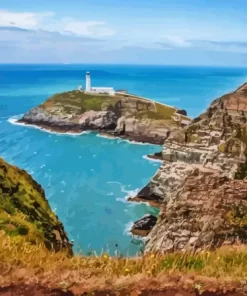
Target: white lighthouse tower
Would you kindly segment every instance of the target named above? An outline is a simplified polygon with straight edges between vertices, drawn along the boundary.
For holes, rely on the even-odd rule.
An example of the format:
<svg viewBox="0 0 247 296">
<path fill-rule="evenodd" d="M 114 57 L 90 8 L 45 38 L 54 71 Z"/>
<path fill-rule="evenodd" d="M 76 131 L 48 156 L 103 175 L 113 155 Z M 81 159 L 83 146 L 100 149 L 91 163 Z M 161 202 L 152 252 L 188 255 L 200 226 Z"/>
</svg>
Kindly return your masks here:
<svg viewBox="0 0 247 296">
<path fill-rule="evenodd" d="M 86 87 L 85 91 L 87 92 L 91 92 L 91 79 L 90 72 L 87 72 L 86 75 Z"/>
<path fill-rule="evenodd" d="M 114 88 L 110 87 L 92 87 L 91 84 L 91 77 L 89 72 L 86 72 L 86 84 L 85 93 L 92 94 L 105 94 L 113 96 L 115 95 L 115 91 Z"/>
</svg>

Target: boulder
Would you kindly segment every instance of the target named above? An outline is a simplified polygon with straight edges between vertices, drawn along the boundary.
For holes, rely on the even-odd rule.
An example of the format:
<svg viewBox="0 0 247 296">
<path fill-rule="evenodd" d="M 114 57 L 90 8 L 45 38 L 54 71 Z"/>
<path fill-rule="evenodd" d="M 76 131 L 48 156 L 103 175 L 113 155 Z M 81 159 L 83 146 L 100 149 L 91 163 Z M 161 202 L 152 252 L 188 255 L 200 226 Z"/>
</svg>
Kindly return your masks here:
<svg viewBox="0 0 247 296">
<path fill-rule="evenodd" d="M 148 234 L 155 225 L 157 221 L 157 219 L 155 216 L 151 215 L 144 215 L 140 220 L 136 221 L 131 229 L 131 233 L 138 236 L 147 236 Z"/>
</svg>

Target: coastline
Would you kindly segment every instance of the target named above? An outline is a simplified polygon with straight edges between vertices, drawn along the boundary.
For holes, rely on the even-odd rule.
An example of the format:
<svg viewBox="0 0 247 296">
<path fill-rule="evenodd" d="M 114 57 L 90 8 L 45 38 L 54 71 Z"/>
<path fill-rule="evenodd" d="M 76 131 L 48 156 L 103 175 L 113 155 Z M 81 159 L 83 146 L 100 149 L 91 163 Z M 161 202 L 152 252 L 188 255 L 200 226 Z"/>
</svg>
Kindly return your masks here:
<svg viewBox="0 0 247 296">
<path fill-rule="evenodd" d="M 129 142 L 130 144 L 149 145 L 162 146 L 164 141 L 161 139 L 155 139 L 151 137 L 150 137 L 127 135 L 114 134 L 114 130 L 103 131 L 99 129 L 87 129 L 83 130 L 79 127 L 75 127 L 74 129 L 68 128 L 63 128 L 56 126 L 51 126 L 47 124 L 42 123 L 42 124 L 33 123 L 29 123 L 21 119 L 8 118 L 8 122 L 12 124 L 29 127 L 38 129 L 42 131 L 59 135 L 64 135 L 79 136 L 84 134 L 88 134 L 93 132 L 97 133 L 97 136 L 100 137 L 108 139 L 115 139 L 113 140 L 120 139 Z"/>
<path fill-rule="evenodd" d="M 7 121 L 11 124 L 30 128 L 37 129 L 44 132 L 57 135 L 60 136 L 79 136 L 87 134 L 94 133 L 95 132 L 97 137 L 101 137 L 110 140 L 120 140 L 130 143 L 128 144 L 141 145 L 150 145 L 162 147 L 162 144 L 157 144 L 152 142 L 148 142 L 144 141 L 144 142 L 136 140 L 135 137 L 126 137 L 117 135 L 113 135 L 110 130 L 109 133 L 98 130 L 89 130 L 77 131 L 71 130 L 67 131 L 60 128 L 51 128 L 50 126 L 43 124 L 36 124 L 26 123 L 26 122 L 14 117 L 6 117 Z M 149 158 L 144 158 L 151 161 L 155 161 L 149 154 Z"/>
<path fill-rule="evenodd" d="M 66 132 L 65 130 L 63 131 L 60 129 L 52 128 L 52 129 L 47 125 L 40 125 L 28 123 L 17 118 L 11 117 L 7 119 L 8 122 L 14 125 L 18 125 L 24 127 L 32 128 L 37 129 L 41 131 L 46 132 L 51 134 L 62 135 L 79 136 L 84 134 L 88 134 L 92 131 L 85 131 L 77 132 L 70 130 L 72 131 Z"/>
</svg>

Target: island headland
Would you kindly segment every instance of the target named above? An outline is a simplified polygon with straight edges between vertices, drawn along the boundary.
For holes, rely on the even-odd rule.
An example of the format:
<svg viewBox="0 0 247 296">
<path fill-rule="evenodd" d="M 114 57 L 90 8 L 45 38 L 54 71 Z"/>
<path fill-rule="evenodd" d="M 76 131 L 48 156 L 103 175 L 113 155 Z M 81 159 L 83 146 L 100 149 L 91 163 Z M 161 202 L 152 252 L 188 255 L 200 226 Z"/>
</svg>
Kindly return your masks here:
<svg viewBox="0 0 247 296">
<path fill-rule="evenodd" d="M 86 73 L 86 89 L 84 90 L 80 87 L 76 90 L 57 94 L 49 98 L 43 103 L 27 112 L 18 122 L 22 123 L 35 125 L 48 130 L 64 133 L 68 132 L 73 133 L 80 133 L 84 131 L 97 131 L 109 136 L 119 137 L 139 142 L 146 142 L 154 144 L 162 145 L 170 132 L 182 126 L 188 125 L 191 121 L 185 110 L 180 110 L 174 107 L 155 102 L 151 100 L 130 94 L 123 91 L 119 92 L 112 91 L 112 88 L 92 88 L 89 73 Z"/>
</svg>

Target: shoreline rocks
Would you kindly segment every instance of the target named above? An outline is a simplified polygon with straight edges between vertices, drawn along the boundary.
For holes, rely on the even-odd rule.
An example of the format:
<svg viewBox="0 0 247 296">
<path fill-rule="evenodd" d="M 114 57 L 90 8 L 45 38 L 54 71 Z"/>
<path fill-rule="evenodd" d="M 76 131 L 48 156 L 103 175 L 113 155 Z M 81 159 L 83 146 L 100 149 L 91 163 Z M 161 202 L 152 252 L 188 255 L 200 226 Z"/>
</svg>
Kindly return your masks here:
<svg viewBox="0 0 247 296">
<path fill-rule="evenodd" d="M 150 232 L 151 230 L 155 225 L 157 221 L 157 219 L 155 216 L 151 215 L 145 215 L 139 220 L 135 222 L 130 231 L 133 235 L 142 236 L 147 236 Z"/>
</svg>

